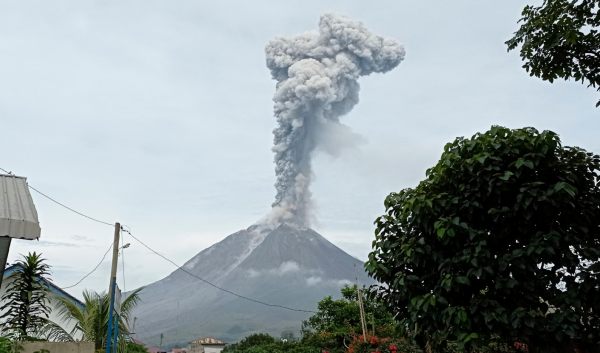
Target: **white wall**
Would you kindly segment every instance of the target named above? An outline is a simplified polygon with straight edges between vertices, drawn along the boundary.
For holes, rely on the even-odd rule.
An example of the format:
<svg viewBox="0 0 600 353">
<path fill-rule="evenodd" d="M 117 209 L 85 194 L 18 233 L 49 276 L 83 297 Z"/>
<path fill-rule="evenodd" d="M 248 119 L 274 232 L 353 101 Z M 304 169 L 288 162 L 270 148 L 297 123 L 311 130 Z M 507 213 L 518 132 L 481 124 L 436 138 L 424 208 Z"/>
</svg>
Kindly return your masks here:
<svg viewBox="0 0 600 353">
<path fill-rule="evenodd" d="M 49 316 L 49 319 L 58 324 L 65 330 L 70 333 L 75 326 L 76 322 L 74 321 L 67 322 L 61 319 L 58 314 L 58 310 L 57 306 L 60 296 L 54 292 L 50 292 L 48 296 L 50 300 L 49 306 L 52 310 Z M 6 288 L 13 281 L 5 277 L 2 282 L 0 289 L 0 299 L 6 292 Z M 0 307 L 4 305 L 4 301 L 0 301 Z M 0 317 L 4 312 L 5 311 L 0 311 Z"/>
<path fill-rule="evenodd" d="M 219 353 L 223 350 L 224 346 L 204 346 L 204 352 L 207 353 Z"/>
</svg>

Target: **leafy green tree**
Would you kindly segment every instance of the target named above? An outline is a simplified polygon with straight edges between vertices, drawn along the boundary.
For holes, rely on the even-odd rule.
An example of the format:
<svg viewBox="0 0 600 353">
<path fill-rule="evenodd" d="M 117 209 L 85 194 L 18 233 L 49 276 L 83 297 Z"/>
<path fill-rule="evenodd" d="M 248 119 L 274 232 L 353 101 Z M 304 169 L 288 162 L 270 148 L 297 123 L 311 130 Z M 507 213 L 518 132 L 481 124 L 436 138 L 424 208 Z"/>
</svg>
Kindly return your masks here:
<svg viewBox="0 0 600 353">
<path fill-rule="evenodd" d="M 76 325 L 71 332 L 67 332 L 60 326 L 55 323 L 51 322 L 41 330 L 39 336 L 43 337 L 49 340 L 66 342 L 75 341 L 95 342 L 95 350 L 105 348 L 108 332 L 108 327 L 110 307 L 110 300 L 108 295 L 105 291 L 100 293 L 85 290 L 83 293 L 85 308 L 80 307 L 70 300 L 66 298 L 61 298 L 58 304 L 58 313 L 65 322 L 75 321 Z M 124 352 L 129 334 L 128 327 L 132 318 L 131 313 L 140 301 L 139 292 L 144 288 L 139 288 L 133 292 L 122 302 L 121 309 L 121 314 L 119 317 L 119 344 L 118 348 L 119 352 Z"/>
<path fill-rule="evenodd" d="M 146 348 L 144 346 L 131 341 L 127 341 L 126 344 L 126 346 L 124 352 L 129 353 L 146 353 L 148 352 Z"/>
<path fill-rule="evenodd" d="M 385 201 L 386 214 L 376 219 L 376 237 L 365 269 L 381 284 L 376 293 L 411 329 L 415 328 L 417 341 L 423 346 L 428 342 L 437 350 L 448 340 L 458 341 L 458 349 L 487 346 L 496 334 L 500 343 L 512 345 L 516 341 L 528 344 L 530 352 L 565 352 L 574 341 L 597 351 L 600 338 L 600 275 L 597 270 L 600 253 L 600 157 L 577 147 L 563 147 L 558 136 L 550 131 L 539 132 L 532 128 L 512 130 L 494 125 L 491 130 L 468 139 L 459 138 L 445 146 L 440 161 L 426 172 L 427 178 L 416 187 L 389 194 Z"/>
<path fill-rule="evenodd" d="M 233 344 L 225 347 L 230 350 L 237 349 L 241 350 L 249 348 L 253 346 L 265 345 L 268 344 L 275 343 L 276 339 L 268 334 L 264 333 L 257 333 L 246 337 L 238 343 Z"/>
<path fill-rule="evenodd" d="M 8 276 L 9 283 L 7 287 L 6 292 L 2 297 L 3 304 L 0 308 L 4 313 L 0 318 L 3 319 L 2 326 L 2 331 L 6 331 L 16 333 L 21 340 L 34 335 L 36 331 L 47 323 L 50 312 L 49 301 L 48 295 L 50 291 L 48 284 L 39 279 L 44 276 L 47 277 L 50 273 L 50 266 L 44 263 L 45 259 L 41 258 L 41 254 L 34 253 L 30 253 L 21 260 L 16 263 L 17 269 Z"/>
<path fill-rule="evenodd" d="M 293 331 L 289 330 L 284 330 L 283 332 L 282 330 L 281 336 L 280 334 L 281 339 L 286 339 L 284 340 L 292 341 L 296 339 L 296 338 Z"/>
<path fill-rule="evenodd" d="M 312 332 L 320 334 L 330 334 L 340 339 L 340 344 L 344 337 L 348 338 L 352 333 L 362 334 L 362 327 L 358 300 L 357 285 L 351 286 L 345 285 L 341 290 L 342 298 L 335 300 L 330 296 L 325 298 L 318 303 L 318 312 L 307 320 L 303 322 L 303 328 L 305 332 Z M 363 287 L 361 294 L 366 317 L 368 334 L 376 334 L 381 327 L 385 325 L 392 325 L 395 323 L 392 315 L 382 302 L 377 301 L 367 296 L 368 290 Z"/>
<path fill-rule="evenodd" d="M 597 29 L 600 25 L 599 6 L 599 0 L 583 0 L 579 1 L 565 0 L 545 0 L 541 6 L 526 6 L 522 13 L 521 26 L 511 39 L 506 42 L 509 52 L 522 44 L 520 55 L 525 62 L 524 67 L 531 75 L 552 82 L 558 78 L 568 80 L 572 78 L 583 83 L 587 81 L 589 86 L 600 88 L 600 34 Z M 600 100 L 596 105 L 600 105 Z"/>
</svg>

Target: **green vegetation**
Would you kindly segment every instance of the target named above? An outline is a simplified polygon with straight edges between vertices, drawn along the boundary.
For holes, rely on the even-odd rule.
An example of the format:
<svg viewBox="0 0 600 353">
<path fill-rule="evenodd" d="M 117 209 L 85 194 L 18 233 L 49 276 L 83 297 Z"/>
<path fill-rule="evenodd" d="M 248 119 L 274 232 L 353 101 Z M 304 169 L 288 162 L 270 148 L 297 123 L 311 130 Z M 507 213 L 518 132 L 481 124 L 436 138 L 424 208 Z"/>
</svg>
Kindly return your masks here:
<svg viewBox="0 0 600 353">
<path fill-rule="evenodd" d="M 48 284 L 37 279 L 43 276 L 47 277 L 50 273 L 50 266 L 44 263 L 45 259 L 41 258 L 41 254 L 30 253 L 15 264 L 19 267 L 8 276 L 8 281 L 11 281 L 7 288 L 6 292 L 2 297 L 3 304 L 0 310 L 5 312 L 0 318 L 3 319 L 1 330 L 4 334 L 14 333 L 19 340 L 25 340 L 27 336 L 32 336 L 42 327 L 47 323 L 50 312 L 48 294 L 50 291 Z"/>
<path fill-rule="evenodd" d="M 69 299 L 65 298 L 61 298 L 59 304 L 59 315 L 66 321 L 75 321 L 76 325 L 71 332 L 67 332 L 58 325 L 54 323 L 50 323 L 40 332 L 40 336 L 53 341 L 67 342 L 72 341 L 83 341 L 95 343 L 95 349 L 101 349 L 106 347 L 106 341 L 108 333 L 108 328 L 110 305 L 110 298 L 106 292 L 99 293 L 85 290 L 83 293 L 85 309 L 81 308 Z M 121 314 L 119 317 L 119 343 L 118 348 L 119 352 L 125 351 L 127 343 L 126 338 L 129 334 L 127 327 L 131 319 L 131 313 L 133 309 L 139 302 L 139 292 L 144 288 L 139 288 L 132 293 L 122 302 L 121 309 Z"/>
<path fill-rule="evenodd" d="M 456 348 L 476 349 L 493 344 L 504 347 L 527 342 L 530 352 L 566 352 L 576 343 L 587 349 L 597 350 L 600 339 L 600 275 L 597 268 L 600 257 L 600 190 L 599 186 L 600 157 L 577 147 L 563 147 L 558 136 L 550 131 L 539 132 L 532 128 L 512 130 L 494 125 L 491 130 L 468 139 L 459 138 L 445 146 L 441 159 L 435 167 L 427 170 L 427 178 L 416 187 L 389 194 L 385 201 L 386 214 L 376 220 L 376 238 L 366 267 L 369 273 L 384 286 L 378 287 L 377 298 L 391 307 L 396 318 L 416 333 L 416 339 L 422 348 L 429 344 L 436 352 L 449 345 L 449 340 L 458 342 Z"/>
<path fill-rule="evenodd" d="M 342 298 L 335 300 L 328 296 L 318 303 L 318 312 L 303 323 L 302 328 L 302 338 L 298 340 L 290 340 L 286 342 L 266 334 L 255 334 L 247 337 L 238 343 L 227 346 L 224 351 L 228 353 L 306 353 L 321 352 L 338 353 L 351 351 L 351 353 L 368 353 L 377 351 L 381 353 L 402 352 L 406 353 L 421 352 L 414 345 L 405 329 L 397 325 L 389 311 L 379 302 L 363 293 L 369 292 L 363 288 L 361 295 L 366 316 L 368 329 L 366 340 L 362 337 L 362 328 L 358 303 L 357 286 L 350 287 L 346 285 L 342 290 Z M 390 347 L 397 349 L 392 351 Z"/>
<path fill-rule="evenodd" d="M 342 298 L 334 301 L 331 296 L 325 298 L 318 303 L 318 312 L 307 320 L 303 322 L 303 335 L 318 334 L 327 334 L 332 336 L 336 341 L 338 346 L 344 346 L 344 340 L 349 341 L 351 336 L 357 334 L 362 334 L 362 329 L 357 289 L 356 285 L 352 287 L 346 285 L 341 290 Z M 366 317 L 367 327 L 371 335 L 375 335 L 375 331 L 386 325 L 394 325 L 394 320 L 390 312 L 379 302 L 371 299 L 365 294 L 369 291 L 363 288 L 361 294 Z"/>
<path fill-rule="evenodd" d="M 598 11 L 599 0 L 584 0 L 580 1 L 562 0 L 545 0 L 541 6 L 526 6 L 522 13 L 521 26 L 512 39 L 506 42 L 509 51 L 522 44 L 520 55 L 525 62 L 523 67 L 533 76 L 539 77 L 552 83 L 557 78 L 568 80 L 572 78 L 583 83 L 587 80 L 589 86 L 600 88 L 600 35 L 597 29 L 600 24 L 600 17 Z M 600 100 L 596 105 L 600 105 Z"/>
</svg>

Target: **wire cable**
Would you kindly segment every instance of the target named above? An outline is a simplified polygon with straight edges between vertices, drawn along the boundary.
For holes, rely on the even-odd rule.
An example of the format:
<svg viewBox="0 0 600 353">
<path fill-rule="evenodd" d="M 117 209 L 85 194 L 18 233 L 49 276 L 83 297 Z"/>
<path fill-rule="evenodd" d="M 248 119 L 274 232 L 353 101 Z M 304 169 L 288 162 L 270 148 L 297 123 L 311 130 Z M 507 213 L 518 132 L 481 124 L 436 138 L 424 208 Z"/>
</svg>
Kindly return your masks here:
<svg viewBox="0 0 600 353">
<path fill-rule="evenodd" d="M 68 207 L 44 194 L 30 185 L 28 183 L 29 188 L 32 189 L 38 193 L 52 201 L 61 206 L 71 211 L 84 217 L 102 224 L 113 226 L 115 225 L 113 224 L 96 219 L 86 215 Z"/>
<path fill-rule="evenodd" d="M 62 289 L 66 289 L 71 288 L 76 286 L 80 283 L 86 278 L 98 269 L 98 267 L 102 264 L 108 253 L 112 248 L 113 246 L 112 242 L 109 248 L 106 252 L 102 258 L 102 259 L 94 269 L 86 275 L 80 280 L 78 282 L 71 286 L 66 287 L 62 287 Z"/>
<path fill-rule="evenodd" d="M 179 269 L 191 276 L 196 278 L 208 284 L 213 287 L 243 299 L 260 304 L 267 306 L 281 308 L 293 311 L 302 312 L 317 313 L 317 312 L 309 310 L 296 309 L 280 305 L 272 304 L 256 300 L 243 296 L 220 287 L 192 273 L 186 270 L 169 259 L 154 250 L 141 241 L 137 238 L 130 232 L 126 230 L 121 227 L 123 231 L 127 232 L 129 235 L 152 252 L 161 257 L 175 266 Z"/>
<path fill-rule="evenodd" d="M 121 225 L 121 230 L 126 232 L 137 241 L 154 253 L 172 264 L 184 272 L 208 284 L 213 287 L 243 299 L 270 307 L 276 307 L 293 311 L 302 312 L 317 313 L 317 312 L 309 310 L 296 309 L 280 305 L 272 304 L 256 300 L 243 296 L 220 287 L 186 270 L 178 265 L 174 262 L 152 249 L 133 235 L 130 231 L 126 230 Z M 28 184 L 28 187 L 45 197 L 59 205 L 79 215 L 99 223 L 113 227 L 112 223 L 105 222 L 86 215 L 75 210 L 51 198 Z M 71 286 L 62 288 L 65 289 L 71 288 L 82 282 L 87 277 L 93 273 L 100 265 L 110 250 L 110 247 L 98 265 L 78 282 Z M 0 167 L 0 169 L 9 175 L 14 176 L 14 174 Z M 124 273 L 124 258 L 123 260 L 123 275 Z M 124 278 L 124 288 L 125 286 L 125 275 Z"/>
<path fill-rule="evenodd" d="M 28 183 L 28 187 L 33 190 L 52 201 L 61 206 L 75 213 L 92 220 L 97 222 L 100 223 L 111 226 L 115 226 L 113 224 L 96 219 L 79 212 L 55 200 L 41 192 L 33 187 Z M 14 174 L 2 168 L 0 168 L 3 171 L 9 175 L 10 175 L 14 176 Z"/>
</svg>

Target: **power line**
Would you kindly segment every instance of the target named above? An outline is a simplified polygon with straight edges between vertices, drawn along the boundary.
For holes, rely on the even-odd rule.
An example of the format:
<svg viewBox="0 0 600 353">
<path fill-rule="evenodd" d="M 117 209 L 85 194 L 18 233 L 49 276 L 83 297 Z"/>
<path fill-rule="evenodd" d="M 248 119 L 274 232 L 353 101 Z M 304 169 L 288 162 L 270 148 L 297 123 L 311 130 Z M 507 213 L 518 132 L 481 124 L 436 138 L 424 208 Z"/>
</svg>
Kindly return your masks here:
<svg viewBox="0 0 600 353">
<path fill-rule="evenodd" d="M 122 228 L 122 230 L 126 232 L 137 241 L 151 251 L 157 255 L 161 257 L 175 266 L 179 269 L 193 277 L 194 277 L 208 284 L 213 287 L 243 299 L 250 301 L 267 306 L 281 308 L 293 311 L 302 312 L 317 313 L 317 312 L 309 310 L 296 309 L 280 305 L 272 304 L 267 303 L 249 298 L 230 291 L 220 287 L 192 273 L 186 270 L 169 259 L 154 250 L 138 239 L 130 232 Z"/>
<path fill-rule="evenodd" d="M 115 225 L 107 222 L 104 222 L 86 215 L 75 210 L 51 198 L 33 187 L 28 183 L 28 187 L 33 190 L 52 201 L 61 206 L 73 212 L 96 222 L 111 226 Z M 14 175 L 14 174 L 2 168 L 0 168 L 3 171 L 9 175 L 15 176 Z"/>
<path fill-rule="evenodd" d="M 210 282 L 186 270 L 178 265 L 174 262 L 157 252 L 135 237 L 130 231 L 126 230 L 121 227 L 121 230 L 126 232 L 137 241 L 157 255 L 168 261 L 179 269 L 192 276 L 208 284 L 213 287 L 243 299 L 267 306 L 281 308 L 293 311 L 302 312 L 317 313 L 317 312 L 309 310 L 296 309 L 280 305 L 272 304 L 267 303 L 249 298 L 238 294 L 217 286 Z M 43 196 L 63 207 L 77 214 L 94 221 L 103 224 L 113 227 L 113 223 L 104 222 L 74 210 L 42 193 L 28 184 L 29 187 Z M 105 254 L 100 263 L 89 273 L 73 286 L 65 287 L 63 289 L 72 288 L 81 282 L 98 268 L 110 250 L 110 248 Z M 1 170 L 10 175 L 14 175 L 13 173 L 1 168 L 0 169 Z M 124 278 L 124 288 L 125 286 L 125 276 Z M 123 274 L 124 272 L 124 263 L 123 265 Z"/>
<path fill-rule="evenodd" d="M 101 260 L 98 264 L 93 270 L 83 277 L 83 278 L 73 285 L 72 286 L 64 287 L 61 289 L 66 289 L 71 288 L 76 286 L 80 283 L 86 278 L 98 269 L 98 268 L 102 263 L 104 260 L 106 256 L 113 246 L 112 242 L 110 246 L 104 255 Z"/>
</svg>

